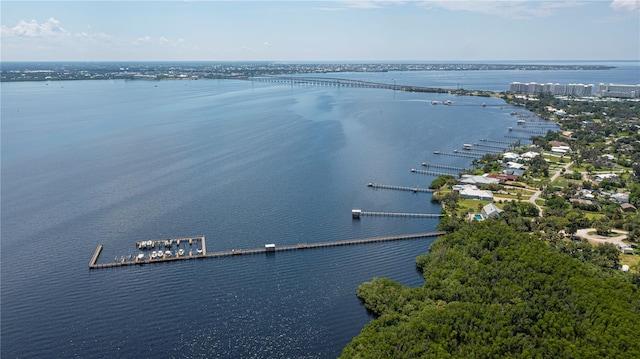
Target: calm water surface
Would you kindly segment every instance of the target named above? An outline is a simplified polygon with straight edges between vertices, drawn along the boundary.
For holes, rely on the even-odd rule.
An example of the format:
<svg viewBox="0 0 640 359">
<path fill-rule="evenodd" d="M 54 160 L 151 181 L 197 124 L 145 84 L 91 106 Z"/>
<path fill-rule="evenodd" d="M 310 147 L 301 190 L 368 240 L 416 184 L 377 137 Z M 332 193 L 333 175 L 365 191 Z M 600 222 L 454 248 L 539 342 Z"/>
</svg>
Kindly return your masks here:
<svg viewBox="0 0 640 359">
<path fill-rule="evenodd" d="M 99 242 L 105 246 L 99 262 L 109 262 L 122 255 L 137 254 L 134 241 L 205 234 L 209 251 L 261 247 L 266 243 L 284 245 L 434 231 L 436 219 L 376 218 L 350 219 L 351 208 L 375 211 L 436 213 L 441 208 L 430 203 L 430 195 L 367 189 L 367 182 L 426 187 L 434 177 L 410 173 L 424 161 L 465 167 L 470 159 L 434 156 L 433 150 L 450 151 L 483 138 L 503 139 L 517 119 L 508 114 L 514 109 L 494 99 L 394 92 L 385 90 L 283 86 L 236 81 L 92 81 L 2 84 L 2 232 L 1 271 L 2 357 L 138 357 L 142 358 L 233 357 L 260 358 L 335 357 L 371 318 L 355 296 L 357 285 L 374 277 L 389 277 L 409 286 L 423 283 L 415 268 L 415 256 L 427 251 L 432 239 L 425 239 L 249 256 L 88 271 L 88 262 Z M 452 99 L 454 106 L 431 105 L 430 101 Z"/>
</svg>

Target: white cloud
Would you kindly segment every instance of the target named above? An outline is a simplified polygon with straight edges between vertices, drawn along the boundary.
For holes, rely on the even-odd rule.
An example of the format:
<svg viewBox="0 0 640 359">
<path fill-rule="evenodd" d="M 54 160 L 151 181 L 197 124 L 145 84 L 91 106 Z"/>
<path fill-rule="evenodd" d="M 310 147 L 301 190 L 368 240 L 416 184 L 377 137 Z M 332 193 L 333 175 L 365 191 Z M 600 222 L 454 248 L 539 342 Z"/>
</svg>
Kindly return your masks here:
<svg viewBox="0 0 640 359">
<path fill-rule="evenodd" d="M 152 43 L 153 40 L 152 39 L 150 36 L 144 36 L 146 37 L 142 37 L 135 40 L 135 44 L 148 44 Z"/>
<path fill-rule="evenodd" d="M 14 27 L 12 28 L 2 25 L 2 36 L 8 36 L 32 38 L 45 38 L 70 36 L 70 33 L 60 26 L 60 21 L 52 17 L 40 25 L 35 19 L 28 22 L 22 20 Z"/>
<path fill-rule="evenodd" d="M 111 42 L 114 40 L 113 36 L 109 35 L 106 34 L 101 32 L 101 33 L 90 34 L 90 33 L 83 32 L 75 35 L 76 38 L 84 40 L 92 41 L 107 42 Z"/>
<path fill-rule="evenodd" d="M 170 46 L 180 46 L 182 47 L 185 41 L 183 38 L 174 39 L 170 39 L 163 36 L 162 35 L 159 39 L 159 41 L 161 45 Z"/>
<path fill-rule="evenodd" d="M 397 4 L 403 4 L 407 2 L 406 0 L 346 0 L 344 1 L 338 1 L 334 3 L 339 6 L 333 7 L 315 7 L 314 10 L 331 11 L 335 11 L 344 10 L 349 8 L 354 9 L 373 9 L 382 8 L 388 5 Z"/>
<path fill-rule="evenodd" d="M 263 44 L 266 48 L 266 46 L 270 46 L 269 42 L 264 42 Z"/>
<path fill-rule="evenodd" d="M 611 8 L 616 11 L 629 12 L 635 12 L 640 11 L 640 0 L 613 0 L 610 5 Z"/>
<path fill-rule="evenodd" d="M 559 9 L 583 6 L 586 3 L 577 1 L 532 1 L 528 0 L 490 1 L 434 1 L 428 0 L 421 2 L 421 5 L 428 8 L 440 8 L 453 11 L 466 11 L 498 16 L 508 18 L 522 19 L 544 17 L 552 15 Z"/>
</svg>

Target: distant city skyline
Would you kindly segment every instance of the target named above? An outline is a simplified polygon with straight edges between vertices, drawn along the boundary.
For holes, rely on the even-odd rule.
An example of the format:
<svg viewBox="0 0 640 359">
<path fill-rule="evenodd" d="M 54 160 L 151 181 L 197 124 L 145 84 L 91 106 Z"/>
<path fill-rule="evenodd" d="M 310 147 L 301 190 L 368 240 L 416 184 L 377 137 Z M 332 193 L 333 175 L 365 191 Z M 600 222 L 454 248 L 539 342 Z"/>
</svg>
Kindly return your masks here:
<svg viewBox="0 0 640 359">
<path fill-rule="evenodd" d="M 6 1 L 1 2 L 1 61 L 8 61 L 312 61 L 460 61 L 625 60 L 640 61 L 640 0 L 586 1 L 410 1 L 388 0 L 354 1 Z"/>
</svg>

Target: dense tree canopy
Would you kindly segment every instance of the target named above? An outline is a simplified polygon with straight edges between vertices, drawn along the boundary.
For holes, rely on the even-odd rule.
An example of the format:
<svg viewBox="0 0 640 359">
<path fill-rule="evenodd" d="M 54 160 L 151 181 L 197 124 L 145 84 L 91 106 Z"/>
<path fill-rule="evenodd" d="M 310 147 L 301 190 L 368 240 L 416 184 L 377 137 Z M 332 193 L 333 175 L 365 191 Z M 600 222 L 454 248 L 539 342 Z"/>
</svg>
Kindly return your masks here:
<svg viewBox="0 0 640 359">
<path fill-rule="evenodd" d="M 408 288 L 387 279 L 376 279 L 360 286 L 357 293 L 367 308 L 378 315 L 343 351 L 344 358 L 575 358 L 640 358 L 640 290 L 624 273 L 599 267 L 588 261 L 566 255 L 545 243 L 495 220 L 464 224 L 455 232 L 442 237 L 434 242 L 429 253 L 418 257 L 417 265 L 423 272 L 425 283 L 422 287 Z"/>
</svg>

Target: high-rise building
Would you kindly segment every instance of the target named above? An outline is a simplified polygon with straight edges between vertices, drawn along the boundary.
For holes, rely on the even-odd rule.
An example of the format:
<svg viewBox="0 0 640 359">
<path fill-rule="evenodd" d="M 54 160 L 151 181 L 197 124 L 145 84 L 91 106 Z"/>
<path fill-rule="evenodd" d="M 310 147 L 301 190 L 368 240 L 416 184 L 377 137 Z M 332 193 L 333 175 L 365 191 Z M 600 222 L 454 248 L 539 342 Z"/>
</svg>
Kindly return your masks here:
<svg viewBox="0 0 640 359">
<path fill-rule="evenodd" d="M 556 95 L 565 95 L 583 97 L 593 96 L 594 86 L 593 84 L 586 85 L 584 84 L 567 84 L 551 83 L 541 84 L 533 82 L 527 83 L 514 82 L 510 84 L 510 92 L 514 93 L 529 94 L 535 94 L 544 93 Z"/>
<path fill-rule="evenodd" d="M 597 95 L 603 97 L 628 98 L 636 98 L 640 97 L 640 85 L 606 84 L 601 83 L 598 88 Z"/>
</svg>

